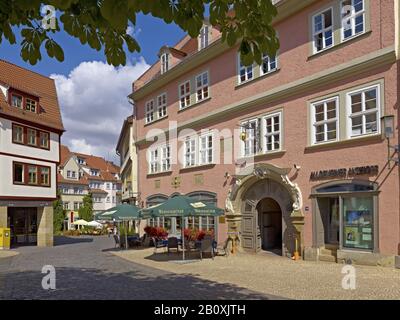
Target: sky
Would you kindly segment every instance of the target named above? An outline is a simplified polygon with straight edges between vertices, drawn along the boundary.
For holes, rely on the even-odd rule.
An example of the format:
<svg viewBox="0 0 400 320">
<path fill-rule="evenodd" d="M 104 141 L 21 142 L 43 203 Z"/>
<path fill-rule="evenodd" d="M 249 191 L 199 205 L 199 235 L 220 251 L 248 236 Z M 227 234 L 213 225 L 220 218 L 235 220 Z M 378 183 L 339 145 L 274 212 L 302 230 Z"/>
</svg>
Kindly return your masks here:
<svg viewBox="0 0 400 320">
<path fill-rule="evenodd" d="M 19 43 L 12 46 L 6 41 L 2 41 L 0 48 L 0 58 L 39 73 L 55 79 L 64 126 L 66 130 L 62 137 L 62 143 L 68 145 L 72 151 L 101 156 L 118 164 L 119 160 L 115 150 L 120 132 L 124 119 L 132 113 L 132 107 L 128 102 L 127 96 L 131 91 L 132 82 L 144 72 L 158 59 L 157 54 L 162 45 L 173 45 L 184 36 L 184 32 L 175 25 L 169 25 L 161 20 L 148 15 L 138 15 L 136 28 L 128 27 L 128 32 L 134 35 L 141 47 L 141 53 L 128 54 L 128 62 L 126 66 L 116 68 L 107 64 L 103 53 L 82 45 L 78 40 L 61 33 L 53 37 L 64 48 L 65 60 L 61 63 L 54 59 L 48 58 L 44 50 L 42 53 L 42 60 L 34 66 L 24 62 L 20 56 L 20 48 Z"/>
</svg>

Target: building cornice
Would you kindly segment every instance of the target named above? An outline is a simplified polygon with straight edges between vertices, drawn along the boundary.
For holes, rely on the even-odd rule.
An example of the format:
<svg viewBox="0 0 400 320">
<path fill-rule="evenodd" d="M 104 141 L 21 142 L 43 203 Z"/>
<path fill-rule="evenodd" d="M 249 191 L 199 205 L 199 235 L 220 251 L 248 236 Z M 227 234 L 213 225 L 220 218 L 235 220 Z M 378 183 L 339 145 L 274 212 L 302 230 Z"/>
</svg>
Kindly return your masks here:
<svg viewBox="0 0 400 320">
<path fill-rule="evenodd" d="M 175 66 L 167 72 L 154 79 L 154 78 L 129 95 L 130 98 L 136 101 L 148 95 L 166 85 L 178 77 L 203 64 L 228 50 L 234 47 L 229 47 L 226 43 L 222 43 L 221 39 L 218 39 L 206 48 L 190 55 L 177 65 Z M 272 25 L 276 24 L 317 1 L 319 0 L 282 0 L 276 2 L 277 14 L 272 21 Z M 172 48 L 164 47 L 170 49 Z"/>
<path fill-rule="evenodd" d="M 311 89 L 315 89 L 325 85 L 368 70 L 392 63 L 396 62 L 396 55 L 394 47 L 392 46 L 371 53 L 347 62 L 295 81 L 290 83 L 279 86 L 264 92 L 215 110 L 213 111 L 180 123 L 177 129 L 178 131 L 183 129 L 190 128 L 220 119 L 225 119 L 228 112 L 231 115 L 245 110 L 250 111 L 250 109 L 264 103 L 270 103 L 274 101 L 284 99 L 293 96 Z M 141 145 L 151 141 L 147 140 L 146 137 L 140 137 L 136 144 Z M 164 133 L 168 135 L 169 129 L 163 129 Z"/>
</svg>

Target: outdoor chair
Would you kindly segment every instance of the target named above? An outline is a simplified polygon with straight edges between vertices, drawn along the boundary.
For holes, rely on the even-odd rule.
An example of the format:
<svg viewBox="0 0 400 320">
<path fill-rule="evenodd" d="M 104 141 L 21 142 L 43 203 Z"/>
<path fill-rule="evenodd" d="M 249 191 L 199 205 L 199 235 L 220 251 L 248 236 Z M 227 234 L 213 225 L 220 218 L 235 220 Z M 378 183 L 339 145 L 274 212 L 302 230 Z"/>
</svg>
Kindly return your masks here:
<svg viewBox="0 0 400 320">
<path fill-rule="evenodd" d="M 210 253 L 213 260 L 214 260 L 214 255 L 213 240 L 211 239 L 203 239 L 201 242 L 201 246 L 199 250 L 200 251 L 200 255 L 201 261 L 203 258 L 203 253 Z"/>
<path fill-rule="evenodd" d="M 171 237 L 169 238 L 168 239 L 167 249 L 169 255 L 171 249 L 176 249 L 178 253 L 179 251 L 179 246 L 178 239 L 175 237 Z"/>
<path fill-rule="evenodd" d="M 119 248 L 121 247 L 121 243 L 120 242 L 119 236 L 114 234 L 113 236 L 115 241 L 115 248 L 119 247 Z"/>
<path fill-rule="evenodd" d="M 167 248 L 167 244 L 165 243 L 161 240 L 159 240 L 153 237 L 152 239 L 154 246 L 154 251 L 155 255 L 157 253 L 157 249 L 162 248 Z"/>
<path fill-rule="evenodd" d="M 194 241 L 185 241 L 185 246 L 184 250 L 187 251 L 188 255 L 188 257 L 191 252 L 195 252 L 199 250 L 200 249 L 196 246 L 196 242 Z"/>
</svg>

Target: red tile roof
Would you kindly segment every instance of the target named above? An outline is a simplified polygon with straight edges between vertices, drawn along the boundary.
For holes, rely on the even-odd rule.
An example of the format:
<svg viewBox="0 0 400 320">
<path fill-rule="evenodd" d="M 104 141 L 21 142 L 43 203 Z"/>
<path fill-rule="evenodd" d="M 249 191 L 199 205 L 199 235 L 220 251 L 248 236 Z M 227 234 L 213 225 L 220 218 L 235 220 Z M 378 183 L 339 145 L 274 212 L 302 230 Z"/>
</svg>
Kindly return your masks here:
<svg viewBox="0 0 400 320">
<path fill-rule="evenodd" d="M 82 166 L 91 169 L 100 170 L 100 176 L 91 176 L 87 174 L 84 175 L 84 178 L 88 180 L 111 181 L 120 182 L 116 177 L 115 179 L 115 174 L 119 174 L 121 168 L 113 163 L 113 162 L 105 160 L 105 159 L 97 156 L 89 155 L 75 152 L 71 152 L 67 146 L 61 144 L 61 161 L 60 167 L 65 166 L 66 162 L 73 156 L 75 156 L 84 159 L 87 164 Z"/>
<path fill-rule="evenodd" d="M 40 108 L 40 113 L 36 114 L 37 113 L 28 112 L 11 106 L 8 102 L 2 91 L 0 89 L 0 116 L 4 115 L 44 126 L 50 129 L 54 129 L 58 131 L 64 131 L 57 94 L 56 88 L 54 80 L 0 59 L 0 84 L 27 93 L 25 94 L 33 95 L 39 98 Z"/>
</svg>

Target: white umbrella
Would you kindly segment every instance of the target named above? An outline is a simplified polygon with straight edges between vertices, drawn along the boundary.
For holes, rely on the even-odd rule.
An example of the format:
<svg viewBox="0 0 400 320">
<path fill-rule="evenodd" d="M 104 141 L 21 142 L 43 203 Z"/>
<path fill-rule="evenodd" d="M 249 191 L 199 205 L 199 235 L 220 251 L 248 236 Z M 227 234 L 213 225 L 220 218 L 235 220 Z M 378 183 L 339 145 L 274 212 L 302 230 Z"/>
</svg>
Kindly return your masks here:
<svg viewBox="0 0 400 320">
<path fill-rule="evenodd" d="M 87 226 L 94 227 L 98 229 L 100 229 L 104 226 L 102 224 L 96 221 L 92 221 L 88 223 Z"/>
<path fill-rule="evenodd" d="M 88 222 L 82 219 L 80 220 L 78 220 L 72 223 L 75 225 L 82 226 L 87 226 L 88 224 Z"/>
</svg>

